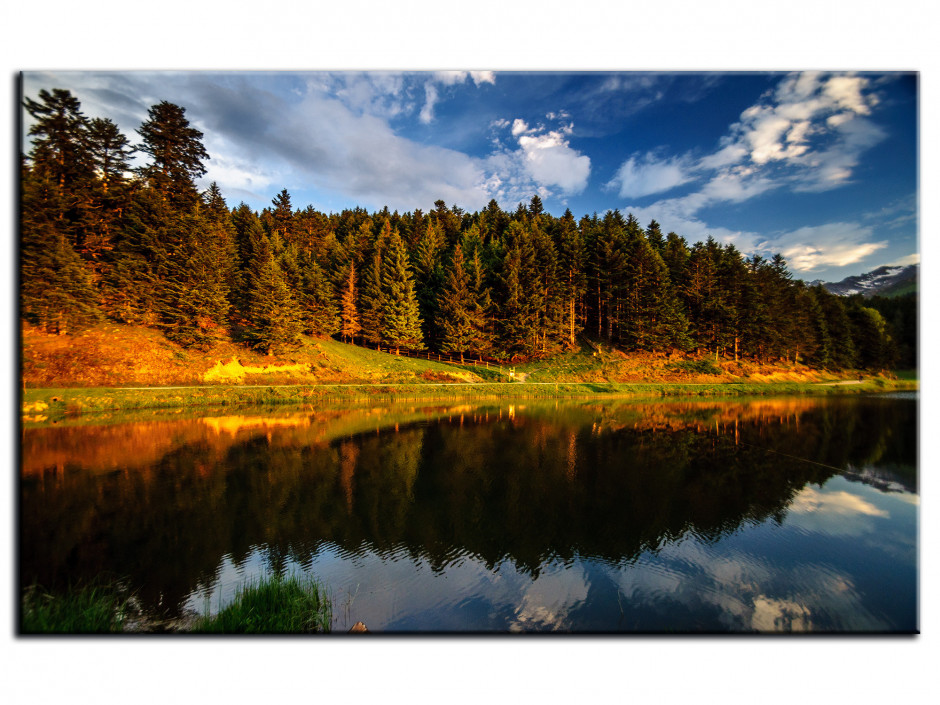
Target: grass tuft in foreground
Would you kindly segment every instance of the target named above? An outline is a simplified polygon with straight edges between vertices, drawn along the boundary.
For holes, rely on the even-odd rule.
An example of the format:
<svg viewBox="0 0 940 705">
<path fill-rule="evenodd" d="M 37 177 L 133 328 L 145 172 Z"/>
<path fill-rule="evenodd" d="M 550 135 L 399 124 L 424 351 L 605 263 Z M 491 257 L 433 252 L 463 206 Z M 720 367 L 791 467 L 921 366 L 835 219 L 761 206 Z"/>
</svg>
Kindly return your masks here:
<svg viewBox="0 0 940 705">
<path fill-rule="evenodd" d="M 319 582 L 311 577 L 286 576 L 275 576 L 250 582 L 239 590 L 234 601 L 214 616 L 206 616 L 196 622 L 191 629 L 191 633 L 258 634 L 272 634 L 330 632 L 332 613 L 331 604 Z"/>
<path fill-rule="evenodd" d="M 128 614 L 128 599 L 119 588 L 107 585 L 91 585 L 68 590 L 64 595 L 54 595 L 37 586 L 30 587 L 24 592 L 21 633 L 26 634 L 85 634 L 121 632 Z"/>
</svg>

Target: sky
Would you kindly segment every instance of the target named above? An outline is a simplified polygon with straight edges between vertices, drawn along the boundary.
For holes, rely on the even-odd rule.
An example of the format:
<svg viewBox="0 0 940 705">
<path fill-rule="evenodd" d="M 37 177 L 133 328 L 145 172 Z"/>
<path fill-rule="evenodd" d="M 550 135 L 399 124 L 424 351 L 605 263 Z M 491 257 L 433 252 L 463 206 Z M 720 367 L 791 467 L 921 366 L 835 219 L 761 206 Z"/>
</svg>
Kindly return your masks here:
<svg viewBox="0 0 940 705">
<path fill-rule="evenodd" d="M 634 214 L 644 227 L 654 220 L 692 243 L 711 236 L 748 254 L 783 254 L 796 279 L 834 281 L 884 265 L 918 262 L 918 75 L 914 72 L 733 71 L 729 72 L 495 71 L 491 70 L 399 71 L 313 71 L 25 71 L 22 94 L 35 99 L 41 89 L 64 88 L 73 92 L 88 117 L 109 117 L 135 143 L 149 107 L 165 99 L 184 107 L 190 123 L 203 132 L 210 158 L 201 188 L 217 181 L 230 207 L 243 202 L 260 211 L 285 187 L 296 209 L 309 205 L 328 213 L 358 206 L 371 210 L 430 211 L 439 198 L 472 213 L 494 199 L 507 211 L 539 194 L 547 211 L 559 217 L 569 207 L 576 218 L 613 209 Z"/>
</svg>

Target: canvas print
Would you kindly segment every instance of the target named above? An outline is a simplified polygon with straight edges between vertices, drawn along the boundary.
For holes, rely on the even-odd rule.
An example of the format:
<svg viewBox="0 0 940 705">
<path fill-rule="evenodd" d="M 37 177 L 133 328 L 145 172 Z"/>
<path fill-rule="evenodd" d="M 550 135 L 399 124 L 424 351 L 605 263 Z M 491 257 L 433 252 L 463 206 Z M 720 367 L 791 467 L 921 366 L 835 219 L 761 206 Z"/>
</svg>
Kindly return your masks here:
<svg viewBox="0 0 940 705">
<path fill-rule="evenodd" d="M 17 581 L 19 634 L 354 634 L 642 634 L 918 634 L 918 74 L 910 72 L 214 71 L 47 71 L 20 74 L 19 256 L 20 402 Z"/>
</svg>

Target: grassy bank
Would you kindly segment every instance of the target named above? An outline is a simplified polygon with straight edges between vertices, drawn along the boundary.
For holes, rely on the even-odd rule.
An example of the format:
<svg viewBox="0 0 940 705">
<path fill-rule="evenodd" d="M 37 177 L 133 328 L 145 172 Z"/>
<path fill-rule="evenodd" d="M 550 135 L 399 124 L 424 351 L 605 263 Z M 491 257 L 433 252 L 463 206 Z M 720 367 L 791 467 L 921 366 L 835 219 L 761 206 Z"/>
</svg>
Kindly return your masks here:
<svg viewBox="0 0 940 705">
<path fill-rule="evenodd" d="M 93 634 L 122 632 L 129 613 L 129 598 L 120 587 L 107 584 L 76 587 L 59 594 L 51 593 L 38 586 L 32 586 L 25 591 L 23 598 L 21 631 L 25 634 Z"/>
<path fill-rule="evenodd" d="M 437 401 L 604 397 L 656 398 L 858 394 L 918 389 L 918 381 L 876 377 L 850 383 L 812 382 L 660 383 L 571 382 L 392 384 L 339 384 L 260 386 L 204 386 L 185 388 L 78 388 L 28 389 L 23 392 L 22 419 L 27 425 L 101 420 L 100 416 L 119 412 L 144 412 L 148 410 L 185 409 L 229 410 L 251 406 L 320 406 L 345 402 L 368 401 L 383 403 L 410 401 Z"/>
<path fill-rule="evenodd" d="M 49 592 L 37 586 L 26 588 L 23 596 L 21 632 L 25 634 L 92 634 L 134 632 L 175 632 L 229 634 L 274 634 L 327 632 L 331 631 L 332 605 L 323 586 L 312 577 L 292 576 L 271 576 L 250 582 L 238 589 L 233 602 L 213 616 L 208 614 L 195 619 L 177 619 L 170 623 L 152 619 L 140 612 L 133 597 L 121 585 L 104 583 L 70 588 L 57 593 Z"/>
<path fill-rule="evenodd" d="M 25 325 L 22 330 L 22 420 L 29 424 L 88 420 L 97 415 L 165 409 L 228 409 L 246 406 L 322 405 L 347 401 L 448 401 L 600 396 L 667 397 L 866 393 L 917 388 L 916 373 L 908 371 L 896 378 L 866 376 L 862 384 L 856 371 L 835 372 L 816 370 L 797 364 L 758 364 L 748 361 L 655 354 L 633 354 L 585 340 L 580 348 L 538 360 L 500 366 L 462 365 L 427 358 L 409 358 L 326 339 L 305 338 L 298 348 L 282 356 L 267 356 L 221 340 L 205 351 L 180 348 L 151 329 L 107 323 L 73 336 L 49 335 Z"/>
<path fill-rule="evenodd" d="M 249 583 L 239 589 L 233 602 L 215 615 L 204 617 L 194 623 L 189 631 L 195 633 L 238 634 L 285 634 L 329 632 L 331 628 L 332 608 L 322 585 L 312 578 L 294 576 L 282 577 L 276 576 Z"/>
</svg>

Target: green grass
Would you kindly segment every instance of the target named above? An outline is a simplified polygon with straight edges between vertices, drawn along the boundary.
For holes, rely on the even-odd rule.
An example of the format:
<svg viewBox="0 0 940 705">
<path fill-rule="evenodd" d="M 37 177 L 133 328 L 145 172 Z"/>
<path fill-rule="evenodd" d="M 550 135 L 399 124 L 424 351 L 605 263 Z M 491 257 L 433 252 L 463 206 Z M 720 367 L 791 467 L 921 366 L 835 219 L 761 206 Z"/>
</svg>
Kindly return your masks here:
<svg viewBox="0 0 940 705">
<path fill-rule="evenodd" d="M 319 582 L 312 578 L 291 575 L 287 577 L 277 576 L 250 582 L 238 590 L 234 601 L 215 615 L 208 615 L 197 621 L 189 631 L 193 633 L 254 634 L 270 634 L 330 632 L 332 613 L 331 603 Z"/>
<path fill-rule="evenodd" d="M 52 594 L 37 586 L 32 586 L 25 591 L 22 608 L 22 634 L 84 634 L 121 632 L 128 613 L 128 599 L 119 588 L 107 585 L 91 585 L 68 590 L 63 594 Z"/>
<path fill-rule="evenodd" d="M 594 396 L 649 397 L 716 396 L 755 396 L 801 394 L 825 395 L 870 393 L 894 390 L 917 390 L 917 379 L 868 378 L 861 384 L 831 386 L 820 383 L 794 382 L 759 383 L 751 382 L 729 383 L 673 383 L 549 382 L 540 376 L 525 383 L 490 382 L 468 383 L 430 383 L 330 384 L 266 386 L 202 386 L 176 389 L 168 388 L 132 389 L 111 388 L 27 389 L 23 394 L 24 420 L 31 425 L 102 423 L 131 412 L 140 416 L 157 410 L 208 409 L 230 413 L 235 409 L 246 407 L 326 406 L 353 401 L 379 402 L 438 401 L 590 397 Z M 46 404 L 45 408 L 35 411 L 37 401 Z"/>
<path fill-rule="evenodd" d="M 390 382 L 412 382 L 420 384 L 424 374 L 458 376 L 470 374 L 487 381 L 497 381 L 505 377 L 496 366 L 472 365 L 468 357 L 465 365 L 451 364 L 435 360 L 435 353 L 425 358 L 415 358 L 381 352 L 365 347 L 346 344 L 332 339 L 321 339 L 316 341 L 316 347 L 326 355 L 336 369 L 358 377 L 379 377 L 377 381 Z"/>
</svg>

